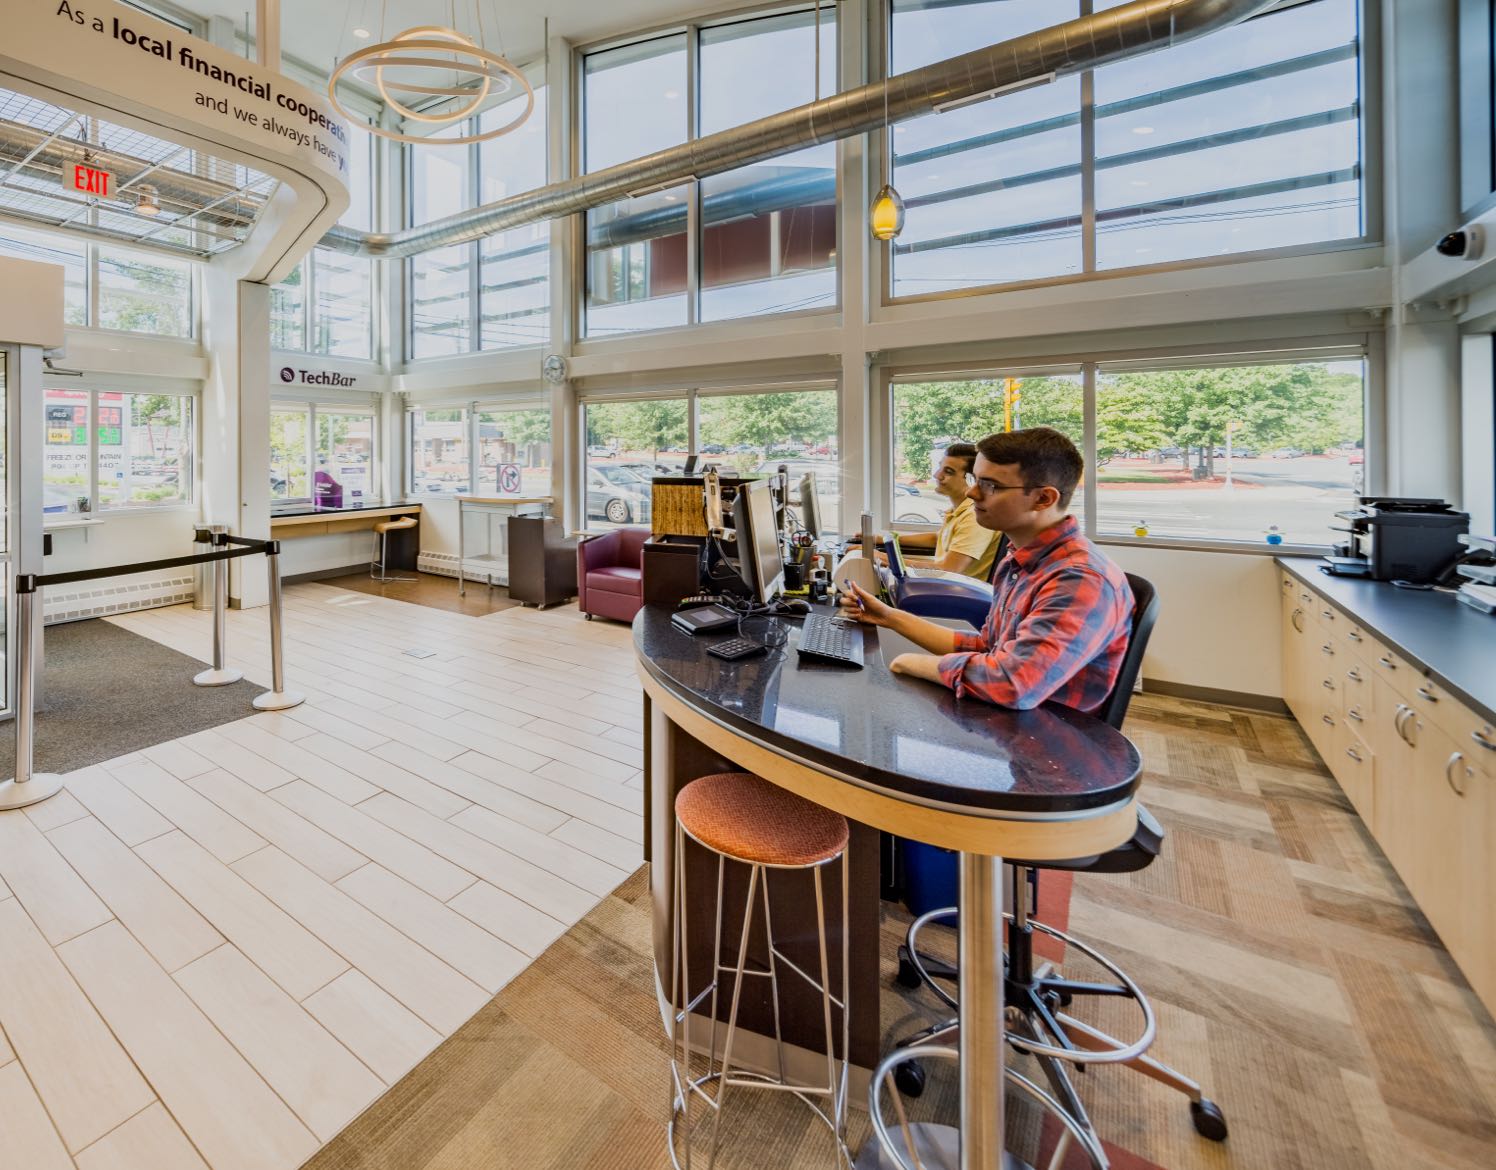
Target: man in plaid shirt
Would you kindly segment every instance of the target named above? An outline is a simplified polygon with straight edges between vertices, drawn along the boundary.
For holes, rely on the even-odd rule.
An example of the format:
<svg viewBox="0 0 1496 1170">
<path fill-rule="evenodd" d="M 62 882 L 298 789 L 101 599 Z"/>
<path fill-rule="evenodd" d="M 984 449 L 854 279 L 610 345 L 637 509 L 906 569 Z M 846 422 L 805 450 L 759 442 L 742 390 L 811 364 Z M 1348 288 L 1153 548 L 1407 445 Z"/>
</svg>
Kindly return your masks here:
<svg viewBox="0 0 1496 1170">
<path fill-rule="evenodd" d="M 980 635 L 954 631 L 888 606 L 852 583 L 843 601 L 844 611 L 864 622 L 893 629 L 929 653 L 900 655 L 890 663 L 890 670 L 947 685 L 960 697 L 970 696 L 1007 707 L 1026 709 L 1051 700 L 1087 713 L 1100 709 L 1117 679 L 1129 640 L 1134 601 L 1124 573 L 1083 536 L 1067 508 L 1083 472 L 1083 459 L 1069 438 L 1049 427 L 991 434 L 980 442 L 968 489 L 980 525 L 1007 534 L 1011 546 L 995 571 L 993 604 Z"/>
</svg>

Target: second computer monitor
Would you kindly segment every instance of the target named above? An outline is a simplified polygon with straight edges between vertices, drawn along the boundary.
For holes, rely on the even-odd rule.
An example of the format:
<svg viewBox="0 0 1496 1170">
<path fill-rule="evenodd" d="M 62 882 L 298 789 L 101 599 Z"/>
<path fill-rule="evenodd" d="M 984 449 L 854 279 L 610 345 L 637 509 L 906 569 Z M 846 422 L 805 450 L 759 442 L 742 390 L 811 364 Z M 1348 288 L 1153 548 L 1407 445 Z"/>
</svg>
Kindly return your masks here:
<svg viewBox="0 0 1496 1170">
<path fill-rule="evenodd" d="M 760 604 L 768 604 L 782 588 L 784 567 L 770 481 L 754 480 L 741 485 L 734 509 L 740 572 Z"/>
<path fill-rule="evenodd" d="M 806 472 L 802 477 L 799 484 L 800 516 L 802 527 L 814 539 L 818 539 L 822 533 L 816 479 L 813 472 Z"/>
</svg>

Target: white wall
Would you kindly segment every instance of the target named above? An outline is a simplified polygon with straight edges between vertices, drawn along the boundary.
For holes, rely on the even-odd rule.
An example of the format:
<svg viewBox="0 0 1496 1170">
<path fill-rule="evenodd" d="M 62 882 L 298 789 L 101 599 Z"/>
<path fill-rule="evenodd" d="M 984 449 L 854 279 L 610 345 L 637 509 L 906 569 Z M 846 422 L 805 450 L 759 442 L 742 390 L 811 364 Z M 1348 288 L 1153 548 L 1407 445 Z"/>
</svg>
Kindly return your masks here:
<svg viewBox="0 0 1496 1170">
<path fill-rule="evenodd" d="M 1190 551 L 1108 544 L 1103 551 L 1125 569 L 1151 580 L 1158 592 L 1161 610 L 1142 669 L 1143 679 L 1257 696 L 1281 697 L 1280 619 L 1276 567 L 1272 557 L 1259 554 Z"/>
</svg>

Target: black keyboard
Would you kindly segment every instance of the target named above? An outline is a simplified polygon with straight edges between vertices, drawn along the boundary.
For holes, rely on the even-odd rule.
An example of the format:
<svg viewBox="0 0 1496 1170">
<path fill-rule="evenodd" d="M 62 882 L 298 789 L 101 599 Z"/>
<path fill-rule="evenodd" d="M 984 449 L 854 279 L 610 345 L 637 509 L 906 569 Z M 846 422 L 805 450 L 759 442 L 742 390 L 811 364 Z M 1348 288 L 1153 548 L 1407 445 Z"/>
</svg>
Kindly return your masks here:
<svg viewBox="0 0 1496 1170">
<path fill-rule="evenodd" d="M 805 617 L 797 650 L 800 655 L 859 668 L 864 667 L 863 634 L 859 623 L 846 619 L 817 614 Z"/>
</svg>

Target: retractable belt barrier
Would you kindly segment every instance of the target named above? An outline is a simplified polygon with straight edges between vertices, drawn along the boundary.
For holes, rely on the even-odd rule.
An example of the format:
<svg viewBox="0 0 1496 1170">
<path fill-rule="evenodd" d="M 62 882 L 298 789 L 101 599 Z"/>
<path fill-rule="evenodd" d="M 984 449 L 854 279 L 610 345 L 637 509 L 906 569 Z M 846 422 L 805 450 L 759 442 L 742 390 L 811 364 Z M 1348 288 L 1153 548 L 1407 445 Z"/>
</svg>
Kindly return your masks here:
<svg viewBox="0 0 1496 1170">
<path fill-rule="evenodd" d="M 23 574 L 16 576 L 17 618 L 17 688 L 15 778 L 0 783 L 0 810 L 17 808 L 43 801 L 61 789 L 62 777 L 53 773 L 34 773 L 36 597 L 41 588 L 165 569 L 213 564 L 213 665 L 192 679 L 197 686 L 220 686 L 242 680 L 242 672 L 225 667 L 228 584 L 227 561 L 264 553 L 267 571 L 272 675 L 272 689 L 253 698 L 251 706 L 260 711 L 280 711 L 304 703 L 305 695 L 286 690 L 284 682 L 282 620 L 282 594 L 279 565 L 280 541 L 233 536 L 215 529 L 199 526 L 194 531 L 194 543 L 211 546 L 213 551 L 137 563 L 49 574 Z"/>
</svg>

